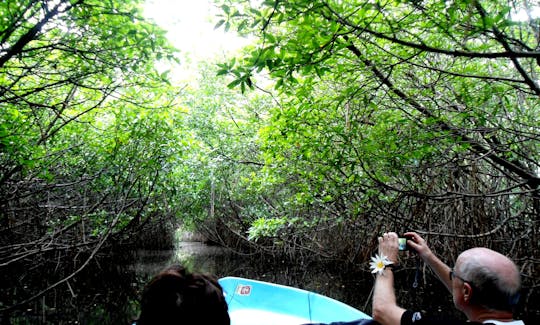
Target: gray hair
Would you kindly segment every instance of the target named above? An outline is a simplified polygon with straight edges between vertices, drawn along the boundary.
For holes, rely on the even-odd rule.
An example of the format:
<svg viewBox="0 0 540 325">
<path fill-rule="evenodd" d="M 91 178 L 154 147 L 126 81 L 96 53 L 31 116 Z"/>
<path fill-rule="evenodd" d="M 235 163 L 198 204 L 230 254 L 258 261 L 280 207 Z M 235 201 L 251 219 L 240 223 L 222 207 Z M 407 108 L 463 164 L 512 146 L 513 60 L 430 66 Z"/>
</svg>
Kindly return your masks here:
<svg viewBox="0 0 540 325">
<path fill-rule="evenodd" d="M 505 276 L 481 263 L 481 259 L 471 258 L 467 258 L 461 264 L 459 268 L 460 275 L 473 287 L 471 302 L 484 307 L 488 309 L 502 311 L 508 311 L 513 312 L 518 302 L 521 283 L 519 276 L 519 272 L 516 267 L 513 273 L 517 276 Z"/>
</svg>

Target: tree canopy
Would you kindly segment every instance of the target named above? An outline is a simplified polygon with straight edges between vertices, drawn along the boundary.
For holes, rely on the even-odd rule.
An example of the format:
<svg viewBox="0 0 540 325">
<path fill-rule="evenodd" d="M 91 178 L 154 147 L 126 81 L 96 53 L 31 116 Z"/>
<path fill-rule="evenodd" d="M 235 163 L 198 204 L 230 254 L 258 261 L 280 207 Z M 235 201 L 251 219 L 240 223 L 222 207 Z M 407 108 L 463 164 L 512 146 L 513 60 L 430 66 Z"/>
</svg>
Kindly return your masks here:
<svg viewBox="0 0 540 325">
<path fill-rule="evenodd" d="M 176 91 L 168 82 L 166 74 L 158 72 L 153 66 L 159 61 L 176 62 L 175 51 L 165 37 L 165 32 L 142 18 L 139 1 L 56 1 L 23 0 L 0 2 L 0 232 L 0 268 L 11 271 L 0 273 L 11 278 L 3 279 L 0 309 L 7 310 L 34 298 L 68 281 L 88 264 L 109 239 L 116 238 L 117 242 L 157 215 L 164 216 L 178 203 L 172 195 L 175 185 L 170 180 L 177 169 L 173 164 L 183 153 L 189 142 L 177 141 L 183 113 L 171 110 Z M 46 272 L 53 265 L 65 265 L 67 261 L 71 267 L 59 269 L 44 281 L 13 275 Z"/>
<path fill-rule="evenodd" d="M 310 193 L 329 191 L 328 180 L 334 179 L 336 184 L 356 184 L 353 192 L 365 193 L 371 187 L 391 201 L 398 196 L 431 201 L 482 198 L 501 198 L 526 200 L 531 218 L 539 212 L 539 131 L 538 122 L 539 85 L 538 16 L 519 21 L 516 13 L 530 8 L 534 4 L 500 1 L 265 1 L 259 6 L 252 6 L 250 1 L 222 1 L 223 19 L 217 26 L 235 27 L 240 33 L 256 35 L 258 42 L 241 57 L 221 65 L 221 73 L 233 76 L 230 87 L 255 88 L 257 75 L 267 70 L 283 96 L 284 104 L 274 110 L 264 140 L 272 159 L 296 158 L 288 166 L 290 175 L 297 174 Z M 323 182 L 317 181 L 321 174 L 313 172 L 315 168 L 325 176 Z M 525 213 L 520 208 L 513 213 Z"/>
<path fill-rule="evenodd" d="M 216 26 L 254 37 L 256 42 L 239 56 L 221 64 L 219 74 L 230 76 L 229 86 L 243 91 L 268 88 L 268 77 L 279 96 L 279 105 L 269 111 L 268 124 L 259 130 L 260 144 L 265 164 L 261 176 L 278 191 L 271 194 L 278 212 L 254 219 L 251 230 L 279 249 L 303 247 L 326 256 L 335 256 L 339 251 L 349 260 L 365 260 L 370 248 L 358 255 L 357 244 L 362 243 L 374 250 L 376 236 L 386 228 L 401 231 L 413 229 L 422 233 L 449 256 L 470 245 L 485 245 L 503 251 L 521 261 L 528 271 L 538 270 L 538 216 L 540 212 L 540 99 L 540 50 L 538 4 L 530 1 L 484 1 L 478 0 L 434 1 L 369 0 L 359 1 L 230 1 L 218 1 L 223 13 Z"/>
</svg>

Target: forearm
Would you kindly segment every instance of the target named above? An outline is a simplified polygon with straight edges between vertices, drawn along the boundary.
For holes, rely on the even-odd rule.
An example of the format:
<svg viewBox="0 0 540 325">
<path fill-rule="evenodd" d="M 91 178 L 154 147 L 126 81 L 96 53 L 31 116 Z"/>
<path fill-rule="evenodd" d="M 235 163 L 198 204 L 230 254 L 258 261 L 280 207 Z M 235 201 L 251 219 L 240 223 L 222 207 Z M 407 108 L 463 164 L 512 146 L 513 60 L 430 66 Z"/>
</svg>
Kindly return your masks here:
<svg viewBox="0 0 540 325">
<path fill-rule="evenodd" d="M 449 275 L 450 267 L 440 260 L 435 254 L 430 251 L 429 253 L 422 257 L 425 263 L 432 269 L 439 279 L 446 287 L 450 292 L 452 291 L 451 282 Z"/>
<path fill-rule="evenodd" d="M 387 268 L 383 274 L 377 274 L 375 284 L 373 295 L 373 301 L 372 305 L 373 313 L 373 318 L 382 325 L 399 325 L 402 315 L 405 310 L 397 305 L 394 287 L 394 278 L 393 271 Z"/>
<path fill-rule="evenodd" d="M 452 287 L 451 281 L 449 277 L 450 268 L 435 255 L 428 246 L 426 240 L 425 240 L 415 232 L 408 232 L 403 235 L 411 237 L 407 242 L 410 246 L 435 273 L 440 280 L 446 287 L 451 293 Z"/>
</svg>

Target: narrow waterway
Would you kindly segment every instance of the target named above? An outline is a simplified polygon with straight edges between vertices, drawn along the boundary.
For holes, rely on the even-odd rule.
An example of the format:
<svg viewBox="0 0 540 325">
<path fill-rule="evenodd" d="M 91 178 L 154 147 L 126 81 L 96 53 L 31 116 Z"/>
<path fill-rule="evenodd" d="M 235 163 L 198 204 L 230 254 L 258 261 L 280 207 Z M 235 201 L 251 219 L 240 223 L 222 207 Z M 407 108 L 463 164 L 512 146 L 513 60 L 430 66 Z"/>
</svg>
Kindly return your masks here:
<svg viewBox="0 0 540 325">
<path fill-rule="evenodd" d="M 106 256 L 98 261 L 67 284 L 56 289 L 40 299 L 34 301 L 26 310 L 0 316 L 0 324 L 128 324 L 138 316 L 140 295 L 144 286 L 152 276 L 169 265 L 180 264 L 194 271 L 214 274 L 219 277 L 235 276 L 248 278 L 297 287 L 322 294 L 344 302 L 370 314 L 371 292 L 374 278 L 367 268 L 355 267 L 347 269 L 336 263 L 326 265 L 319 263 L 304 264 L 256 255 L 241 255 L 224 248 L 206 245 L 200 242 L 180 241 L 175 250 L 140 250 L 112 257 Z M 437 281 L 422 281 L 418 289 L 412 288 L 416 270 L 402 270 L 396 274 L 396 284 L 398 299 L 408 307 L 445 311 L 452 309 L 449 295 L 437 285 Z M 434 294 L 416 294 L 419 288 L 425 292 Z"/>
<path fill-rule="evenodd" d="M 353 305 L 360 309 L 369 304 L 373 278 L 368 270 L 345 270 L 338 265 L 332 265 L 293 263 L 278 259 L 256 255 L 240 255 L 223 248 L 215 246 L 209 246 L 199 242 L 180 242 L 177 249 L 171 252 L 167 251 L 137 251 L 137 260 L 129 267 L 140 277 L 149 278 L 167 266 L 173 264 L 180 264 L 194 271 L 214 274 L 219 277 L 235 276 L 248 278 L 297 287 L 320 293 Z"/>
<path fill-rule="evenodd" d="M 222 247 L 209 246 L 199 242 L 180 242 L 177 249 L 173 251 L 138 251 L 137 260 L 130 266 L 140 279 L 148 279 L 167 266 L 173 264 L 180 264 L 194 271 L 214 274 L 219 277 L 232 276 L 242 277 L 296 287 L 322 294 L 346 303 L 360 310 L 370 313 L 371 309 L 371 296 L 373 284 L 373 276 L 368 269 L 360 266 L 347 269 L 343 266 L 335 263 L 329 264 L 317 263 L 305 264 L 301 262 L 293 263 L 278 259 L 256 255 L 238 255 Z M 441 312 L 455 315 L 450 296 L 438 281 L 432 279 L 423 281 L 421 269 L 404 269 L 396 273 L 396 294 L 403 305 L 412 308 Z M 412 287 L 415 281 L 419 281 L 417 288 Z M 138 284 L 141 289 L 144 281 Z"/>
</svg>

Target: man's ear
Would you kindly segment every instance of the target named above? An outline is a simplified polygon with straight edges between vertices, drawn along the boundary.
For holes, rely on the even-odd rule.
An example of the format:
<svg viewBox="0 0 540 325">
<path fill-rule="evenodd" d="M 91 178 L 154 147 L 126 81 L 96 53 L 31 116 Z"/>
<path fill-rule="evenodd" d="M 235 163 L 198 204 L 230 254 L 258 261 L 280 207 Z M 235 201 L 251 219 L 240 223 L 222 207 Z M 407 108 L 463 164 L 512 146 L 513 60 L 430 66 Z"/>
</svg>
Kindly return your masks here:
<svg viewBox="0 0 540 325">
<path fill-rule="evenodd" d="M 462 289 L 463 299 L 465 302 L 470 303 L 471 300 L 473 295 L 473 290 L 470 284 L 464 281 Z"/>
</svg>

